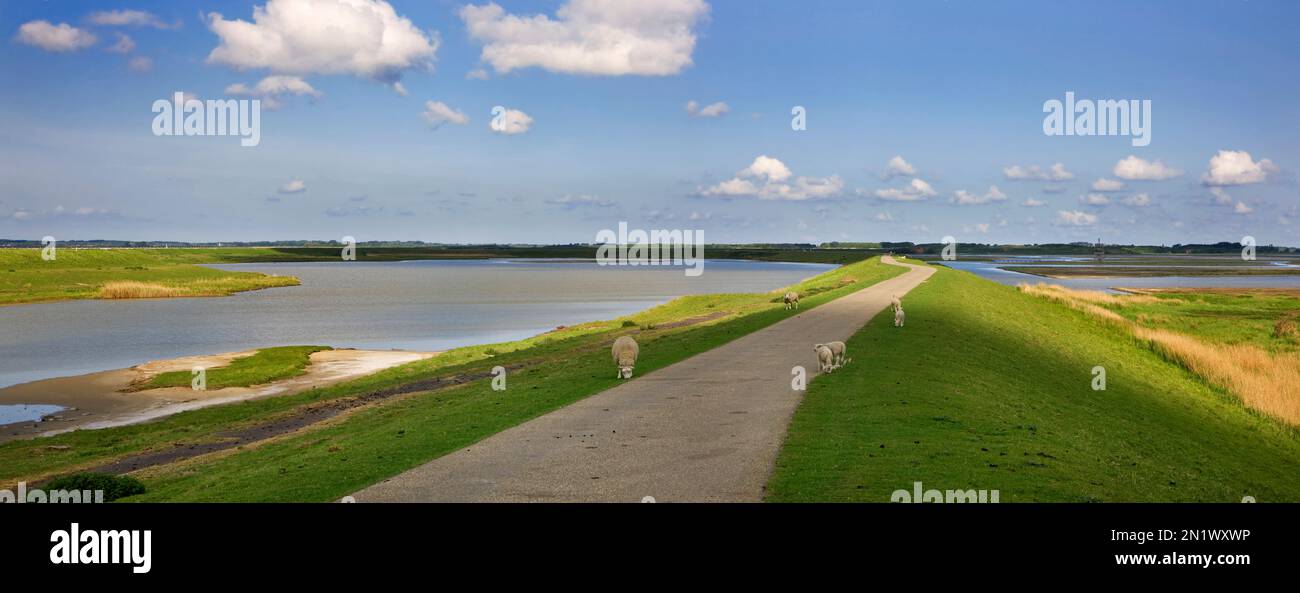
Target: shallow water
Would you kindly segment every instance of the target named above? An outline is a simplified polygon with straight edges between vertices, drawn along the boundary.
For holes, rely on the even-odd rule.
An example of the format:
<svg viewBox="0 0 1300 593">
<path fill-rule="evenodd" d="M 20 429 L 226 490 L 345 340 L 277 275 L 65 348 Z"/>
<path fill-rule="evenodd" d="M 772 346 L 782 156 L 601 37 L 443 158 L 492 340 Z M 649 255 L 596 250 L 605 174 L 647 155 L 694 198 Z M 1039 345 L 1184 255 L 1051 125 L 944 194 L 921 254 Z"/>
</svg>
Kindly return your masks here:
<svg viewBox="0 0 1300 593">
<path fill-rule="evenodd" d="M 1012 286 L 1022 283 L 1036 284 L 1041 282 L 1076 289 L 1099 290 L 1115 293 L 1115 287 L 1140 288 L 1207 288 L 1211 287 L 1234 288 L 1300 288 L 1300 276 L 1180 276 L 1146 277 L 1078 278 L 1050 278 L 1002 269 L 998 266 L 1035 267 L 1018 261 L 986 261 L 959 260 L 955 261 L 935 262 L 956 269 L 968 271 L 984 278 Z M 1148 266 L 1143 267 L 1205 267 L 1201 266 Z M 1070 267 L 1070 265 L 1048 264 L 1052 267 Z"/>
<path fill-rule="evenodd" d="M 0 387 L 40 379 L 126 367 L 153 360 L 281 345 L 311 344 L 372 349 L 443 350 L 455 347 L 521 339 L 565 325 L 624 316 L 687 294 L 766 292 L 832 269 L 832 265 L 708 260 L 700 277 L 686 277 L 680 267 L 601 267 L 592 262 L 505 260 L 468 261 L 336 262 L 244 264 L 212 266 L 216 268 L 298 276 L 302 286 L 268 289 L 215 298 L 71 301 L 0 308 Z"/>
<path fill-rule="evenodd" d="M 0 406 L 0 425 L 22 422 L 38 422 L 42 417 L 64 410 L 62 406 L 42 404 L 5 404 Z"/>
</svg>

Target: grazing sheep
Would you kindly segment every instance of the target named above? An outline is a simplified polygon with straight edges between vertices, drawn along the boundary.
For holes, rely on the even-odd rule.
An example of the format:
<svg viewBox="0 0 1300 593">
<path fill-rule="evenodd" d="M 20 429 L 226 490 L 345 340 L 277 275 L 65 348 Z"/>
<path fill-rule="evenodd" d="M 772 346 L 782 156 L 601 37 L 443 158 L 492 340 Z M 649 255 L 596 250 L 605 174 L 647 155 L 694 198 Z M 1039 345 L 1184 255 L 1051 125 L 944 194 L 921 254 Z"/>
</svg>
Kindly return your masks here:
<svg viewBox="0 0 1300 593">
<path fill-rule="evenodd" d="M 894 323 L 895 327 L 904 327 L 905 314 L 903 309 L 900 307 L 895 310 L 894 319 Z"/>
<path fill-rule="evenodd" d="M 636 341 L 629 336 L 621 336 L 615 340 L 611 349 L 613 360 L 616 364 L 618 368 L 617 378 L 630 379 L 633 373 L 633 368 L 637 360 L 639 352 L 639 347 Z"/>
<path fill-rule="evenodd" d="M 814 349 L 818 359 L 820 372 L 829 373 L 833 371 L 835 367 L 834 362 L 834 355 L 830 348 L 823 344 L 817 344 Z"/>
<path fill-rule="evenodd" d="M 791 291 L 786 293 L 783 298 L 783 301 L 787 310 L 792 308 L 797 309 L 799 304 L 799 293 Z"/>
<path fill-rule="evenodd" d="M 892 295 L 892 306 L 893 310 L 897 312 L 902 308 L 900 296 L 896 295 Z"/>
<path fill-rule="evenodd" d="M 842 366 L 846 364 L 846 346 L 844 342 L 838 341 L 823 344 L 831 350 L 834 356 L 834 361 L 837 367 Z"/>
</svg>

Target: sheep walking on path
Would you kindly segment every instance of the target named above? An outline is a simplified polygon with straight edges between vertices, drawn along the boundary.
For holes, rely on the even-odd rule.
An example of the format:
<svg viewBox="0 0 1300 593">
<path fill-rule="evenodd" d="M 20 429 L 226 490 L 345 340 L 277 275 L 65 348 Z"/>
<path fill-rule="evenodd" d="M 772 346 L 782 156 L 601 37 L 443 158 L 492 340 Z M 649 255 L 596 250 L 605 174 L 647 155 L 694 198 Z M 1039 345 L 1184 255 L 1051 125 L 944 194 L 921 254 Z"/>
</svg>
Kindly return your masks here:
<svg viewBox="0 0 1300 593">
<path fill-rule="evenodd" d="M 613 359 L 618 369 L 617 377 L 623 379 L 630 379 L 633 374 L 633 369 L 639 353 L 639 347 L 636 341 L 632 338 L 628 336 L 621 336 L 615 340 L 611 350 Z"/>
<path fill-rule="evenodd" d="M 894 317 L 894 323 L 895 327 L 903 327 L 904 325 L 905 315 L 904 311 L 901 307 L 895 308 Z"/>
<path fill-rule="evenodd" d="M 786 293 L 783 298 L 783 300 L 786 309 L 797 309 L 799 304 L 799 293 L 791 291 Z"/>
<path fill-rule="evenodd" d="M 834 362 L 834 355 L 829 347 L 823 344 L 819 344 L 813 347 L 818 359 L 820 372 L 829 373 L 833 371 L 835 367 Z"/>
<path fill-rule="evenodd" d="M 892 297 L 891 305 L 894 311 L 896 312 L 902 309 L 901 300 L 898 295 L 894 294 Z"/>
</svg>

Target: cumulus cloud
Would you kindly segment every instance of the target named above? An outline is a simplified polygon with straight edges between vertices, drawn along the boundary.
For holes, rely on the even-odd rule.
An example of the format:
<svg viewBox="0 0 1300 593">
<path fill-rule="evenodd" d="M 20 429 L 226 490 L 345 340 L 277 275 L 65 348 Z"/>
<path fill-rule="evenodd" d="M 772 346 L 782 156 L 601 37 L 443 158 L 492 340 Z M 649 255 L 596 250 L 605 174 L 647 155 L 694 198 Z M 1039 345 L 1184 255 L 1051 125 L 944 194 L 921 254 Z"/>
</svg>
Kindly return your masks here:
<svg viewBox="0 0 1300 593">
<path fill-rule="evenodd" d="M 1047 202 L 1033 198 L 1027 198 L 1021 205 L 1025 207 L 1038 207 L 1045 206 Z"/>
<path fill-rule="evenodd" d="M 1208 170 L 1202 177 L 1202 182 L 1208 186 L 1225 186 L 1251 184 L 1264 182 L 1270 173 L 1276 173 L 1279 169 L 1268 159 L 1262 159 L 1257 162 L 1252 160 L 1251 155 L 1245 151 L 1220 150 L 1217 154 L 1210 159 Z"/>
<path fill-rule="evenodd" d="M 465 79 L 470 80 L 487 80 L 489 76 L 488 72 L 482 68 L 477 68 L 467 72 L 465 75 Z"/>
<path fill-rule="evenodd" d="M 890 188 L 875 190 L 874 195 L 879 199 L 889 201 L 920 201 L 938 194 L 928 183 L 921 179 L 917 178 L 913 178 L 909 184 L 902 188 Z"/>
<path fill-rule="evenodd" d="M 115 34 L 117 40 L 113 45 L 107 48 L 107 51 L 124 54 L 130 53 L 135 49 L 136 45 L 132 38 L 120 32 Z"/>
<path fill-rule="evenodd" d="M 875 221 L 882 222 L 891 222 L 895 219 L 887 212 L 879 212 L 873 217 Z"/>
<path fill-rule="evenodd" d="M 1093 191 L 1100 192 L 1110 192 L 1119 191 L 1124 188 L 1124 184 L 1122 181 L 1105 178 L 1100 178 L 1093 182 L 1091 187 Z"/>
<path fill-rule="evenodd" d="M 54 25 L 44 20 L 37 20 L 25 23 L 19 27 L 19 31 L 15 39 L 22 43 L 40 48 L 46 51 L 62 53 L 76 51 L 91 46 L 97 41 L 97 37 L 88 31 L 76 28 L 66 23 Z"/>
<path fill-rule="evenodd" d="M 1151 200 L 1148 194 L 1144 193 L 1139 193 L 1124 198 L 1122 201 L 1124 205 L 1135 207 L 1145 207 L 1149 205 Z"/>
<path fill-rule="evenodd" d="M 747 167 L 738 172 L 736 177 L 702 190 L 699 195 L 717 197 L 755 197 L 765 200 L 799 201 L 837 196 L 843 191 L 844 183 L 838 175 L 822 178 L 800 176 L 795 177 L 787 166 L 776 158 L 760 155 Z"/>
<path fill-rule="evenodd" d="M 111 10 L 94 12 L 87 16 L 87 21 L 95 25 L 106 26 L 145 26 L 160 29 L 166 29 L 178 27 L 180 23 L 168 24 L 150 12 L 137 10 Z"/>
<path fill-rule="evenodd" d="M 1111 202 L 1108 197 L 1099 193 L 1091 193 L 1079 198 L 1080 203 L 1085 205 L 1100 206 L 1107 205 Z"/>
<path fill-rule="evenodd" d="M 1074 179 L 1074 174 L 1066 169 L 1063 163 L 1052 164 L 1047 171 L 1036 165 L 1025 167 L 1014 165 L 1004 168 L 1003 172 L 1006 179 L 1011 180 L 1064 181 Z"/>
<path fill-rule="evenodd" d="M 295 194 L 304 192 L 307 189 L 304 181 L 300 179 L 292 179 L 279 187 L 277 191 L 281 194 Z"/>
<path fill-rule="evenodd" d="M 988 191 L 982 195 L 975 195 L 963 189 L 955 191 L 950 201 L 955 204 L 960 205 L 980 205 L 1007 200 L 1007 196 L 995 186 L 990 186 Z"/>
<path fill-rule="evenodd" d="M 506 135 L 514 135 L 526 133 L 531 127 L 534 121 L 532 117 L 522 111 L 498 106 L 493 109 L 493 118 L 489 123 L 489 128 L 496 133 Z"/>
<path fill-rule="evenodd" d="M 1215 203 L 1221 205 L 1231 205 L 1234 200 L 1226 191 L 1219 187 L 1210 187 L 1210 191 L 1214 198 Z"/>
<path fill-rule="evenodd" d="M 1130 155 L 1116 163 L 1113 169 L 1113 174 L 1117 177 L 1126 180 L 1160 181 L 1170 179 L 1182 175 L 1183 171 L 1168 166 L 1159 160 L 1147 161 L 1134 155 Z"/>
<path fill-rule="evenodd" d="M 261 99 L 265 108 L 269 109 L 277 109 L 283 105 L 281 98 L 286 95 L 318 97 L 322 94 L 301 78 L 293 76 L 279 75 L 273 75 L 264 78 L 251 88 L 242 83 L 233 84 L 226 87 L 225 92 L 230 95 L 257 98 Z"/>
<path fill-rule="evenodd" d="M 915 167 L 909 163 L 902 157 L 897 155 L 888 161 L 885 172 L 880 176 L 884 180 L 888 180 L 897 177 L 915 177 L 918 173 Z"/>
<path fill-rule="evenodd" d="M 706 106 L 701 107 L 696 101 L 692 100 L 686 104 L 685 108 L 687 113 L 693 116 L 700 117 L 719 117 L 729 112 L 729 106 L 724 102 L 716 102 Z"/>
<path fill-rule="evenodd" d="M 466 114 L 451 107 L 442 102 L 429 100 L 425 104 L 425 111 L 420 115 L 435 129 L 436 129 L 447 123 L 458 125 L 464 125 L 469 122 L 469 118 Z"/>
<path fill-rule="evenodd" d="M 1253 208 L 1252 208 L 1244 203 L 1245 202 L 1237 201 L 1234 207 L 1234 214 L 1248 214 L 1253 212 Z"/>
<path fill-rule="evenodd" d="M 223 64 L 240 70 L 267 69 L 274 73 L 303 76 L 314 74 L 351 74 L 390 85 L 398 83 L 404 70 L 431 67 L 440 42 L 435 34 L 427 34 L 414 26 L 410 20 L 397 14 L 391 5 L 382 0 L 267 0 L 265 6 L 254 6 L 253 22 L 226 19 L 216 12 L 205 15 L 210 28 L 221 42 L 207 57 L 209 63 Z"/>
<path fill-rule="evenodd" d="M 1055 223 L 1059 225 L 1072 226 L 1089 226 L 1094 225 L 1099 218 L 1095 215 L 1080 211 L 1066 211 L 1062 210 L 1057 212 Z"/>
<path fill-rule="evenodd" d="M 626 75 L 666 76 L 676 74 L 691 65 L 696 38 L 693 28 L 708 15 L 709 5 L 702 0 L 641 0 L 634 2 L 617 2 L 605 0 L 570 0 L 557 9 L 555 19 L 546 15 L 520 16 L 506 13 L 502 7 L 494 3 L 465 6 L 459 11 L 471 38 L 484 43 L 480 58 L 500 73 L 531 67 L 569 74 L 613 76 Z"/>
</svg>

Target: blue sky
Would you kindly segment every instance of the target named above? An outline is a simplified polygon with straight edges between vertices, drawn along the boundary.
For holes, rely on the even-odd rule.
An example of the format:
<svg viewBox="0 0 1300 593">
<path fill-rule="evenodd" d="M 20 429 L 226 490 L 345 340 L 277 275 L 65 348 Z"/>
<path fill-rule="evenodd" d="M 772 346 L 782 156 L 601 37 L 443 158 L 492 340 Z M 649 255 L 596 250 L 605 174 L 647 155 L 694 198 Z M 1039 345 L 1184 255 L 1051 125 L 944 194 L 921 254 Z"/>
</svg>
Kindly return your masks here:
<svg viewBox="0 0 1300 593">
<path fill-rule="evenodd" d="M 1251 234 L 1262 244 L 1300 245 L 1296 167 L 1300 165 L 1300 45 L 1294 43 L 1300 8 L 1295 2 L 806 2 L 667 0 L 615 3 L 589 1 L 477 3 L 393 0 L 271 0 L 264 2 L 10 2 L 0 12 L 6 47 L 0 58 L 0 237 L 193 241 L 356 238 L 458 242 L 585 242 L 622 220 L 641 228 L 703 229 L 709 242 L 938 240 L 948 234 L 963 242 L 1046 242 L 1085 240 L 1146 244 L 1234 241 Z M 280 105 L 262 113 L 260 146 L 245 148 L 229 137 L 158 137 L 151 132 L 151 104 L 181 90 L 204 100 L 255 96 Z M 1125 136 L 1046 136 L 1042 104 L 1069 91 L 1084 99 L 1151 100 L 1151 143 L 1137 148 Z M 519 134 L 494 133 L 489 124 L 498 105 L 527 114 L 532 123 Z M 456 119 L 435 126 L 422 116 L 431 100 L 451 110 Z M 791 130 L 793 106 L 806 108 L 807 130 Z M 275 91 L 269 81 L 295 81 L 301 94 Z M 275 14 L 254 20 L 255 5 Z"/>
</svg>

